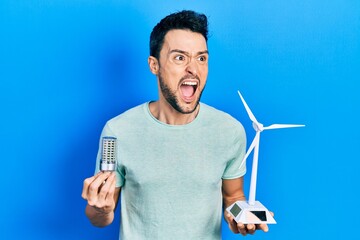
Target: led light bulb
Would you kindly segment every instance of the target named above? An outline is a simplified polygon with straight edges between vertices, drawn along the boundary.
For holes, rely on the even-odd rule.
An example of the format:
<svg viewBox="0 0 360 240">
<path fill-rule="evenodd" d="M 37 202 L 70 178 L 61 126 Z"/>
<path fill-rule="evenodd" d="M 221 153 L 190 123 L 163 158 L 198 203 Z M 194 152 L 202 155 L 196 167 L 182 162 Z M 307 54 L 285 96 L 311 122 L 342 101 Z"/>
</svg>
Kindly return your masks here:
<svg viewBox="0 0 360 240">
<path fill-rule="evenodd" d="M 100 165 L 100 170 L 103 171 L 115 171 L 116 169 L 117 162 L 116 159 L 116 140 L 118 140 L 114 137 L 107 137 L 107 136 L 102 138 L 102 149 Z"/>
</svg>

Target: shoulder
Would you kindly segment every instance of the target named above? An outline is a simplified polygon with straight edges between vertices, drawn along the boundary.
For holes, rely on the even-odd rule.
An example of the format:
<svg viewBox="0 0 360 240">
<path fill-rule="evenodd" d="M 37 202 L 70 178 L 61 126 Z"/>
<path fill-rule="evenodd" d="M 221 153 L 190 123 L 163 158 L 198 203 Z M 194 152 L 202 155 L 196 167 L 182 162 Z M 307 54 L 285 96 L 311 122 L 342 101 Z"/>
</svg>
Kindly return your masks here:
<svg viewBox="0 0 360 240">
<path fill-rule="evenodd" d="M 239 144 L 246 145 L 246 134 L 245 130 L 243 126 L 239 121 L 229 114 L 225 112 L 205 104 L 202 104 L 201 107 L 203 111 L 201 116 L 202 128 L 204 130 L 209 134 L 207 137 L 216 139 L 217 144 L 221 144 L 228 147 L 233 146 L 237 147 Z"/>
<path fill-rule="evenodd" d="M 201 103 L 201 107 L 203 111 L 202 113 L 205 121 L 210 124 L 212 124 L 225 127 L 233 128 L 237 129 L 241 131 L 245 131 L 242 125 L 239 121 L 229 114 L 223 111 L 203 103 Z"/>
<path fill-rule="evenodd" d="M 120 127 L 124 128 L 125 127 L 132 125 L 132 123 L 139 121 L 142 121 L 143 117 L 140 116 L 144 115 L 144 108 L 146 104 L 147 103 L 142 104 L 129 109 L 113 118 L 107 121 L 106 126 L 112 129 L 117 129 Z"/>
</svg>

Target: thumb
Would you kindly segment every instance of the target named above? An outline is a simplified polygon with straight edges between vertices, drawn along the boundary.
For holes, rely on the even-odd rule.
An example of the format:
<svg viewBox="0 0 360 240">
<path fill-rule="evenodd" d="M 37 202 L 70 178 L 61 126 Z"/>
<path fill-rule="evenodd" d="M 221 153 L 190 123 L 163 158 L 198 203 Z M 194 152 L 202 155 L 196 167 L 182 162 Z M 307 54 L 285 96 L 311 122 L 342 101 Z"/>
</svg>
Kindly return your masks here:
<svg viewBox="0 0 360 240">
<path fill-rule="evenodd" d="M 226 212 L 225 216 L 225 220 L 227 221 L 229 229 L 234 233 L 239 233 L 237 226 L 237 223 L 236 222 L 230 213 Z"/>
<path fill-rule="evenodd" d="M 228 223 L 232 222 L 233 220 L 233 218 L 230 213 L 226 211 L 224 215 L 225 215 L 225 219 L 227 222 Z"/>
</svg>

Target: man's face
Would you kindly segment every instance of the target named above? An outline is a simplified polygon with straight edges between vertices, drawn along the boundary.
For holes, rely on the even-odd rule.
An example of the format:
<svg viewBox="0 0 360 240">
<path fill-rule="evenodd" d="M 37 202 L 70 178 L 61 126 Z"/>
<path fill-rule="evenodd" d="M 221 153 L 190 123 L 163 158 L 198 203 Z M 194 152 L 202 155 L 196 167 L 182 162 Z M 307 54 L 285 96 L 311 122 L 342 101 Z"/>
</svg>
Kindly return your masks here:
<svg viewBox="0 0 360 240">
<path fill-rule="evenodd" d="M 165 100 L 177 111 L 185 114 L 194 112 L 196 109 L 200 100 L 201 95 L 206 83 L 208 72 L 208 57 L 209 57 L 205 38 L 199 33 L 195 33 L 188 30 L 171 30 L 165 35 L 163 47 L 160 52 L 159 63 L 159 71 L 158 75 L 160 88 L 160 100 Z"/>
</svg>

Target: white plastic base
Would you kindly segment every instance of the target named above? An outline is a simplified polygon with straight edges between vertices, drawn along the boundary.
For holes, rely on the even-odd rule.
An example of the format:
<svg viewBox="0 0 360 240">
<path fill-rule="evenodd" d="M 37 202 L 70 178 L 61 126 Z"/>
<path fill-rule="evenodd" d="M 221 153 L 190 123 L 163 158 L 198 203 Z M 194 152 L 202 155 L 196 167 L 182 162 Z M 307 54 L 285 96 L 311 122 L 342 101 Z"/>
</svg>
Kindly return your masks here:
<svg viewBox="0 0 360 240">
<path fill-rule="evenodd" d="M 260 224 L 264 223 L 269 224 L 276 224 L 275 220 L 270 213 L 259 201 L 255 201 L 255 205 L 251 205 L 246 201 L 237 201 L 226 209 L 234 218 L 235 222 L 240 222 L 246 224 Z"/>
</svg>

